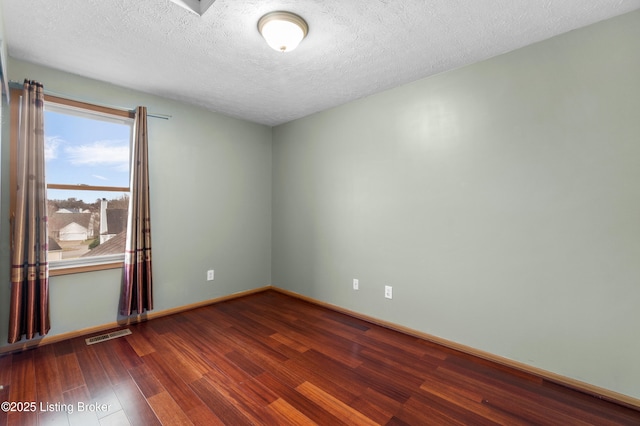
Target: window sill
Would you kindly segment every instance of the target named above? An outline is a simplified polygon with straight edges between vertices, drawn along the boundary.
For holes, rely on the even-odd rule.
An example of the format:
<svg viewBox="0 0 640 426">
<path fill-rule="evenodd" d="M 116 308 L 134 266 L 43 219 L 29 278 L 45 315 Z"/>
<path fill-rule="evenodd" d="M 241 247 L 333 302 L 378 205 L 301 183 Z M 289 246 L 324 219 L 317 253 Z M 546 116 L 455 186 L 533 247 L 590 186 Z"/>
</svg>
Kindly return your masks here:
<svg viewBox="0 0 640 426">
<path fill-rule="evenodd" d="M 49 276 L 58 276 L 79 273 L 90 272 L 104 270 L 122 268 L 124 264 L 123 262 L 117 262 L 111 263 L 98 264 L 82 266 L 61 268 L 49 269 Z"/>
<path fill-rule="evenodd" d="M 55 276 L 88 272 L 111 269 L 122 268 L 124 264 L 124 255 L 122 254 L 113 255 L 98 256 L 87 259 L 80 258 L 64 260 L 55 260 L 49 262 L 49 276 Z"/>
</svg>

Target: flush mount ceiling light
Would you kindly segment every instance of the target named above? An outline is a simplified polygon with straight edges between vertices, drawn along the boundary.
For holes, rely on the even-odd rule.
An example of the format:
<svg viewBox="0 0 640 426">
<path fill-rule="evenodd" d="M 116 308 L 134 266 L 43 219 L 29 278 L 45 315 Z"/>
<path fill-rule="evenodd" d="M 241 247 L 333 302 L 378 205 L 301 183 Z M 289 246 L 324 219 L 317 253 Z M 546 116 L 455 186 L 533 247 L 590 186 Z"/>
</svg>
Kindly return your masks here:
<svg viewBox="0 0 640 426">
<path fill-rule="evenodd" d="M 289 12 L 281 11 L 276 11 L 264 15 L 258 22 L 258 29 L 261 34 L 269 45 L 275 50 L 283 52 L 289 52 L 295 49 L 308 33 L 308 26 L 304 19 L 299 16 Z"/>
</svg>

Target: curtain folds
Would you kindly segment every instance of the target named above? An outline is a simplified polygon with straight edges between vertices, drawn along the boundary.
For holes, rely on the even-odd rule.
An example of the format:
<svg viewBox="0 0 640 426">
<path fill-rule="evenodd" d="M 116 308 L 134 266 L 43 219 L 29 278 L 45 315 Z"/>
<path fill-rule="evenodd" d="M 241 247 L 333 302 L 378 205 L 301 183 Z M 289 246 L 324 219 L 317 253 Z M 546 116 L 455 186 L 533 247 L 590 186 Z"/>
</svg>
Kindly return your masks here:
<svg viewBox="0 0 640 426">
<path fill-rule="evenodd" d="M 25 80 L 21 100 L 16 160 L 17 164 L 15 209 L 12 221 L 11 258 L 11 292 L 8 343 L 15 343 L 24 336 L 30 340 L 38 333 L 42 336 L 46 335 L 50 329 L 49 306 L 49 284 L 47 254 L 48 248 L 45 167 L 44 132 L 44 91 L 41 83 Z"/>
<path fill-rule="evenodd" d="M 132 314 L 134 310 L 139 314 L 153 309 L 152 275 L 151 260 L 151 239 L 150 216 L 148 158 L 147 119 L 146 107 L 137 107 L 135 115 L 133 143 L 131 158 L 131 192 L 129 204 L 124 270 L 119 310 L 121 315 L 128 316 Z"/>
</svg>

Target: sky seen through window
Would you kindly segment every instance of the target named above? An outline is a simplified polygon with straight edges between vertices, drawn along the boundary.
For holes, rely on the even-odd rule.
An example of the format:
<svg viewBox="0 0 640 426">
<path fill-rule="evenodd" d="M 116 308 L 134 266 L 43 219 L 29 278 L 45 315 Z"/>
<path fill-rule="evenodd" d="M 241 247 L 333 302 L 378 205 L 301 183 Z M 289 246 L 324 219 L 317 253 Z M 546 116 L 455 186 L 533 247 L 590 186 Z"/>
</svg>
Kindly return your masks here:
<svg viewBox="0 0 640 426">
<path fill-rule="evenodd" d="M 58 112 L 58 108 L 45 108 L 45 145 L 46 179 L 48 184 L 60 184 L 129 187 L 129 161 L 131 126 L 126 120 L 96 118 L 73 114 Z M 92 204 L 99 198 L 113 199 L 121 197 L 124 193 L 118 192 L 59 190 L 49 190 L 49 199 L 67 199 L 72 197 Z"/>
</svg>

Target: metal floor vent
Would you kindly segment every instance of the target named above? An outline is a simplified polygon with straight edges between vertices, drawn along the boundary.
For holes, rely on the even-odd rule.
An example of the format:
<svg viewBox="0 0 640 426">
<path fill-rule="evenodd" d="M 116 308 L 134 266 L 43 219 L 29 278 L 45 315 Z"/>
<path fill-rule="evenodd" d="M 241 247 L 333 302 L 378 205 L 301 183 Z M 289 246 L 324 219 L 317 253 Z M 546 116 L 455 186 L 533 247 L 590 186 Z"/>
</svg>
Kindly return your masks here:
<svg viewBox="0 0 640 426">
<path fill-rule="evenodd" d="M 86 345 L 90 345 L 105 341 L 132 334 L 129 329 L 123 329 L 117 331 L 101 335 L 100 335 L 85 339 Z"/>
</svg>

